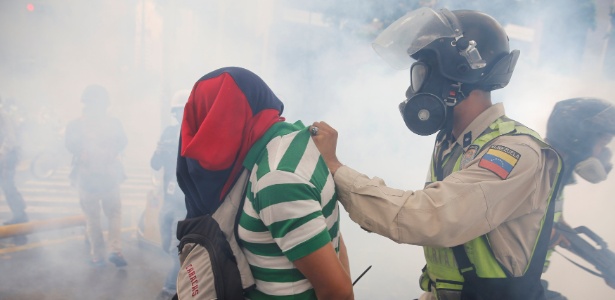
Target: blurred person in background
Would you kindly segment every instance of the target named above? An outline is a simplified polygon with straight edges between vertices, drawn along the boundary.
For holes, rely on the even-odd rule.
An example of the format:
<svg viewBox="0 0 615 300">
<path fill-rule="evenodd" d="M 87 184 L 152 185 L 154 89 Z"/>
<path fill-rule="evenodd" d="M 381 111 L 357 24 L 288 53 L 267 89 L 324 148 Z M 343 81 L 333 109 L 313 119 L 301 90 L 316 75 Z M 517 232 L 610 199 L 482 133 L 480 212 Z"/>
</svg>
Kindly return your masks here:
<svg viewBox="0 0 615 300">
<path fill-rule="evenodd" d="M 6 109 L 3 105 L 3 101 L 0 97 L 0 186 L 4 193 L 5 199 L 13 216 L 2 224 L 7 225 L 28 222 L 29 218 L 26 212 L 26 204 L 21 194 L 18 190 L 15 183 L 15 175 L 20 153 L 19 152 L 20 148 L 18 142 L 17 125 L 13 117 Z"/>
<path fill-rule="evenodd" d="M 557 193 L 562 162 L 558 155 L 536 132 L 506 116 L 503 103 L 492 104 L 491 91 L 505 87 L 511 79 L 519 54 L 518 50 L 510 50 L 506 32 L 493 17 L 477 11 L 421 8 L 407 14 L 386 28 L 375 40 L 374 48 L 389 64 L 400 69 L 410 68 L 410 86 L 399 108 L 407 127 L 416 134 L 426 136 L 438 132 L 425 186 L 421 191 L 390 188 L 378 177 L 371 178 L 341 163 L 336 156 L 337 131 L 324 122 L 313 122 L 313 138 L 333 176 L 340 201 L 354 221 L 366 230 L 389 238 L 396 242 L 423 246 L 426 264 L 419 282 L 423 293 L 420 298 L 429 300 L 490 299 L 545 299 L 544 290 L 540 281 L 553 221 L 554 197 Z"/>
<path fill-rule="evenodd" d="M 179 271 L 179 259 L 177 253 L 178 239 L 176 238 L 177 222 L 185 218 L 186 214 L 186 209 L 184 195 L 177 183 L 176 170 L 180 130 L 185 104 L 189 98 L 190 90 L 179 90 L 173 96 L 171 102 L 171 113 L 176 123 L 168 126 L 164 129 L 159 141 L 156 149 L 150 161 L 151 169 L 158 170 L 163 169 L 163 191 L 164 197 L 159 216 L 159 226 L 161 237 L 161 244 L 162 248 L 165 252 L 170 254 L 170 258 L 172 265 L 165 280 L 162 290 L 158 296 L 158 300 L 167 300 L 172 298 L 176 293 L 176 285 L 177 275 Z"/>
<path fill-rule="evenodd" d="M 333 179 L 312 140 L 306 126 L 300 121 L 289 123 L 281 115 L 285 105 L 259 76 L 248 70 L 236 67 L 228 67 L 213 71 L 203 76 L 194 86 L 187 104 L 182 124 L 180 153 L 177 164 L 177 179 L 186 197 L 187 219 L 179 224 L 178 235 L 201 217 L 214 213 L 241 176 L 251 170 L 245 191 L 244 204 L 240 209 L 237 232 L 242 248 L 239 254 L 244 253 L 257 286 L 247 291 L 246 297 L 252 299 L 354 299 L 347 252 L 340 230 L 339 209 Z M 179 278 L 189 278 L 187 271 L 182 269 Z"/>
<path fill-rule="evenodd" d="M 576 175 L 591 183 L 596 184 L 605 180 L 612 169 L 613 165 L 611 161 L 612 153 L 608 146 L 612 141 L 615 131 L 615 107 L 612 102 L 596 98 L 574 98 L 560 101 L 555 104 L 547 123 L 546 141 L 556 149 L 564 161 L 565 170 L 562 176 L 562 187 L 576 184 Z M 544 268 L 546 272 L 550 263 L 549 259 L 555 246 L 568 247 L 571 243 L 554 228 L 551 237 L 550 248 Z M 568 225 L 563 218 L 563 210 L 564 202 L 563 193 L 560 194 L 556 201 L 554 217 L 554 222 Z M 547 299 L 560 300 L 566 300 L 566 297 L 555 291 L 546 290 Z M 547 288 L 549 283 L 543 279 L 543 285 Z"/>
<path fill-rule="evenodd" d="M 65 139 L 65 146 L 73 156 L 73 168 L 70 175 L 72 183 L 78 189 L 81 206 L 86 218 L 86 228 L 91 257 L 91 265 L 98 267 L 105 266 L 106 247 L 103 235 L 101 220 L 101 207 L 108 220 L 109 227 L 108 242 L 110 250 L 109 261 L 120 267 L 127 264 L 122 254 L 121 235 L 122 216 L 121 211 L 120 184 L 125 178 L 123 166 L 120 155 L 127 145 L 127 138 L 120 120 L 109 115 L 107 111 L 110 103 L 108 91 L 105 87 L 95 84 L 86 87 L 82 94 L 83 112 L 81 117 L 72 121 L 67 125 Z"/>
<path fill-rule="evenodd" d="M 610 22 L 609 30 L 604 38 L 607 39 L 605 52 L 603 64 L 603 73 L 607 78 L 611 79 L 615 79 L 615 2 L 614 0 L 610 7 L 609 18 Z"/>
</svg>

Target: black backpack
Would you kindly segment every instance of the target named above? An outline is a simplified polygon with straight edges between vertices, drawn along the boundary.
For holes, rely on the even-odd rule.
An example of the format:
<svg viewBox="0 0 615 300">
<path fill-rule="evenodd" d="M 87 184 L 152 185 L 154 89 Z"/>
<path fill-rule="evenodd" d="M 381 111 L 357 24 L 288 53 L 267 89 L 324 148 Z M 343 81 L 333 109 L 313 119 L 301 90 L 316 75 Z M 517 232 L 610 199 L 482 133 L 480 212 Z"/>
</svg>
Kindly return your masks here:
<svg viewBox="0 0 615 300">
<path fill-rule="evenodd" d="M 177 236 L 180 241 L 179 248 L 180 269 L 177 280 L 177 299 L 244 299 L 244 292 L 255 287 L 255 282 L 246 259 L 238 243 L 236 229 L 245 198 L 247 184 L 249 177 L 249 172 L 244 170 L 235 184 L 220 206 L 213 214 L 188 219 L 178 222 Z"/>
</svg>

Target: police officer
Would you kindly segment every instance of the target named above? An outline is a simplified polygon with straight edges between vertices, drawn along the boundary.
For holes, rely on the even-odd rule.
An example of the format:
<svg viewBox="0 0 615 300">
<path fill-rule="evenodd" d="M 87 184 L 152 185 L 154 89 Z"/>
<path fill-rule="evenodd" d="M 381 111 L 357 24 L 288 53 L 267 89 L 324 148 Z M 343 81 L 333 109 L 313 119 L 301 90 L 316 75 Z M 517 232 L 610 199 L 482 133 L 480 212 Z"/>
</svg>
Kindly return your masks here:
<svg viewBox="0 0 615 300">
<path fill-rule="evenodd" d="M 547 123 L 546 141 L 556 149 L 563 159 L 566 169 L 562 176 L 562 186 L 576 184 L 576 175 L 593 184 L 604 181 L 614 165 L 611 161 L 612 153 L 608 146 L 615 134 L 615 107 L 612 103 L 602 99 L 594 98 L 574 98 L 560 101 L 555 104 Z M 559 234 L 557 230 L 553 230 L 551 239 L 550 248 L 544 270 L 546 272 L 550 262 L 549 257 L 555 246 L 567 247 L 571 244 L 563 235 Z M 556 199 L 554 222 L 566 224 L 562 215 L 563 207 L 563 193 Z M 547 299 L 558 299 L 563 300 L 567 298 L 555 291 L 546 290 Z M 543 284 L 547 287 L 547 282 L 543 280 Z"/>
<path fill-rule="evenodd" d="M 162 300 L 167 300 L 172 298 L 176 293 L 176 282 L 179 269 L 179 259 L 177 255 L 177 246 L 179 242 L 176 237 L 177 222 L 185 218 L 186 214 L 186 208 L 184 199 L 184 195 L 177 183 L 176 171 L 177 159 L 181 121 L 183 117 L 184 107 L 190 95 L 190 90 L 180 90 L 175 93 L 171 102 L 171 113 L 176 121 L 176 123 L 165 128 L 161 136 L 156 149 L 151 159 L 150 164 L 154 170 L 158 170 L 163 169 L 163 184 L 164 200 L 160 210 L 159 219 L 159 226 L 163 250 L 171 255 L 172 266 L 169 271 L 165 280 L 162 290 L 157 299 Z"/>
<path fill-rule="evenodd" d="M 72 121 L 66 126 L 65 145 L 73 157 L 73 169 L 71 173 L 71 181 L 78 189 L 81 207 L 86 217 L 86 229 L 90 246 L 91 258 L 90 265 L 97 267 L 105 266 L 106 248 L 102 230 L 101 217 L 101 207 L 109 221 L 109 227 L 108 242 L 111 252 L 108 259 L 119 268 L 127 264 L 121 250 L 121 226 L 122 222 L 120 190 L 120 184 L 126 178 L 120 156 L 127 143 L 127 138 L 120 120 L 109 115 L 107 111 L 110 103 L 108 91 L 105 87 L 95 84 L 86 87 L 81 96 L 81 101 L 84 105 L 82 117 Z"/>
<path fill-rule="evenodd" d="M 2 99 L 0 99 L 0 187 L 3 191 L 6 200 L 12 213 L 12 217 L 2 224 L 8 225 L 26 222 L 29 220 L 26 210 L 26 204 L 21 194 L 18 190 L 15 184 L 15 174 L 19 156 L 19 147 L 17 139 L 17 129 L 13 118 L 5 109 L 2 104 Z"/>
<path fill-rule="evenodd" d="M 421 190 L 402 190 L 389 187 L 378 177 L 371 178 L 341 163 L 336 156 L 337 131 L 324 122 L 315 122 L 311 128 L 314 140 L 334 177 L 340 200 L 352 219 L 366 230 L 385 236 L 397 242 L 423 246 L 426 262 L 419 284 L 425 292 L 419 299 L 545 299 L 540 279 L 552 226 L 553 210 L 553 195 L 557 194 L 561 161 L 557 153 L 544 142 L 536 132 L 505 116 L 503 104 L 492 104 L 490 91 L 505 87 L 510 80 L 519 54 L 518 50 L 510 51 L 507 35 L 501 25 L 489 15 L 476 11 L 420 8 L 399 19 L 384 30 L 374 42 L 374 49 L 393 66 L 411 69 L 411 84 L 406 93 L 407 98 L 399 107 L 407 127 L 416 134 L 429 135 L 438 132 L 426 186 Z"/>
</svg>

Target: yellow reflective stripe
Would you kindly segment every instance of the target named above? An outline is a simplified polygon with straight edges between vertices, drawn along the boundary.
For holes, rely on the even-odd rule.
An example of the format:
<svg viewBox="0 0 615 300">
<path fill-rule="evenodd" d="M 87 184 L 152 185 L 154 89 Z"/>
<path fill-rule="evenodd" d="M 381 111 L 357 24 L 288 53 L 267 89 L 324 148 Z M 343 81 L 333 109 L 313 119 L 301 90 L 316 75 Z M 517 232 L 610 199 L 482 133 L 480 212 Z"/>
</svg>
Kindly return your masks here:
<svg viewBox="0 0 615 300">
<path fill-rule="evenodd" d="M 461 168 L 461 161 L 463 157 L 463 150 L 461 154 L 458 158 L 453 168 L 453 170 L 460 170 Z"/>
<path fill-rule="evenodd" d="M 554 222 L 559 222 L 562 216 L 562 211 L 558 211 L 560 212 L 555 212 L 554 215 Z"/>
<path fill-rule="evenodd" d="M 451 248 L 433 247 L 423 246 L 425 260 L 427 265 L 427 272 L 432 281 L 439 279 L 444 279 L 462 282 L 463 278 L 458 271 L 458 267 L 453 253 Z"/>
<path fill-rule="evenodd" d="M 427 268 L 424 268 L 424 269 L 419 279 L 419 285 L 422 290 L 426 292 L 428 292 L 431 290 L 430 285 L 431 281 L 428 273 L 427 272 Z"/>
<path fill-rule="evenodd" d="M 447 282 L 440 281 L 437 281 L 435 284 L 436 290 L 440 289 L 453 290 L 462 290 L 463 286 L 463 282 L 461 282 L 457 283 L 445 281 Z"/>
<path fill-rule="evenodd" d="M 471 262 L 475 267 L 477 275 L 483 278 L 507 278 L 506 273 L 502 269 L 493 254 L 490 246 L 488 243 L 488 239 L 486 236 L 482 236 L 468 242 L 464 246 L 467 254 Z"/>
</svg>

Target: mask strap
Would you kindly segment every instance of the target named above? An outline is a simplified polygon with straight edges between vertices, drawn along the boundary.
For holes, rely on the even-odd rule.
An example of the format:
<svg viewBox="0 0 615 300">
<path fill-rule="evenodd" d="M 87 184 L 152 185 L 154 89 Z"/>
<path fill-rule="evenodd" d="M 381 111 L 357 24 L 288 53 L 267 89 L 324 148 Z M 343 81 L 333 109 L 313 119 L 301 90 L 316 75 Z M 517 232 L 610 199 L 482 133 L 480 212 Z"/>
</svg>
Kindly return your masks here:
<svg viewBox="0 0 615 300">
<path fill-rule="evenodd" d="M 447 107 L 453 107 L 460 103 L 462 100 L 466 98 L 465 94 L 462 90 L 462 85 L 464 85 L 460 82 L 456 82 L 458 83 L 451 84 L 449 90 L 448 95 L 444 100 L 445 103 Z"/>
<path fill-rule="evenodd" d="M 444 126 L 441 130 L 445 135 L 445 139 L 453 139 L 452 134 L 454 114 L 454 107 L 466 98 L 465 94 L 462 90 L 463 83 L 459 82 L 456 83 L 452 84 L 451 83 L 448 95 L 444 100 L 446 107 L 446 120 Z"/>
</svg>

